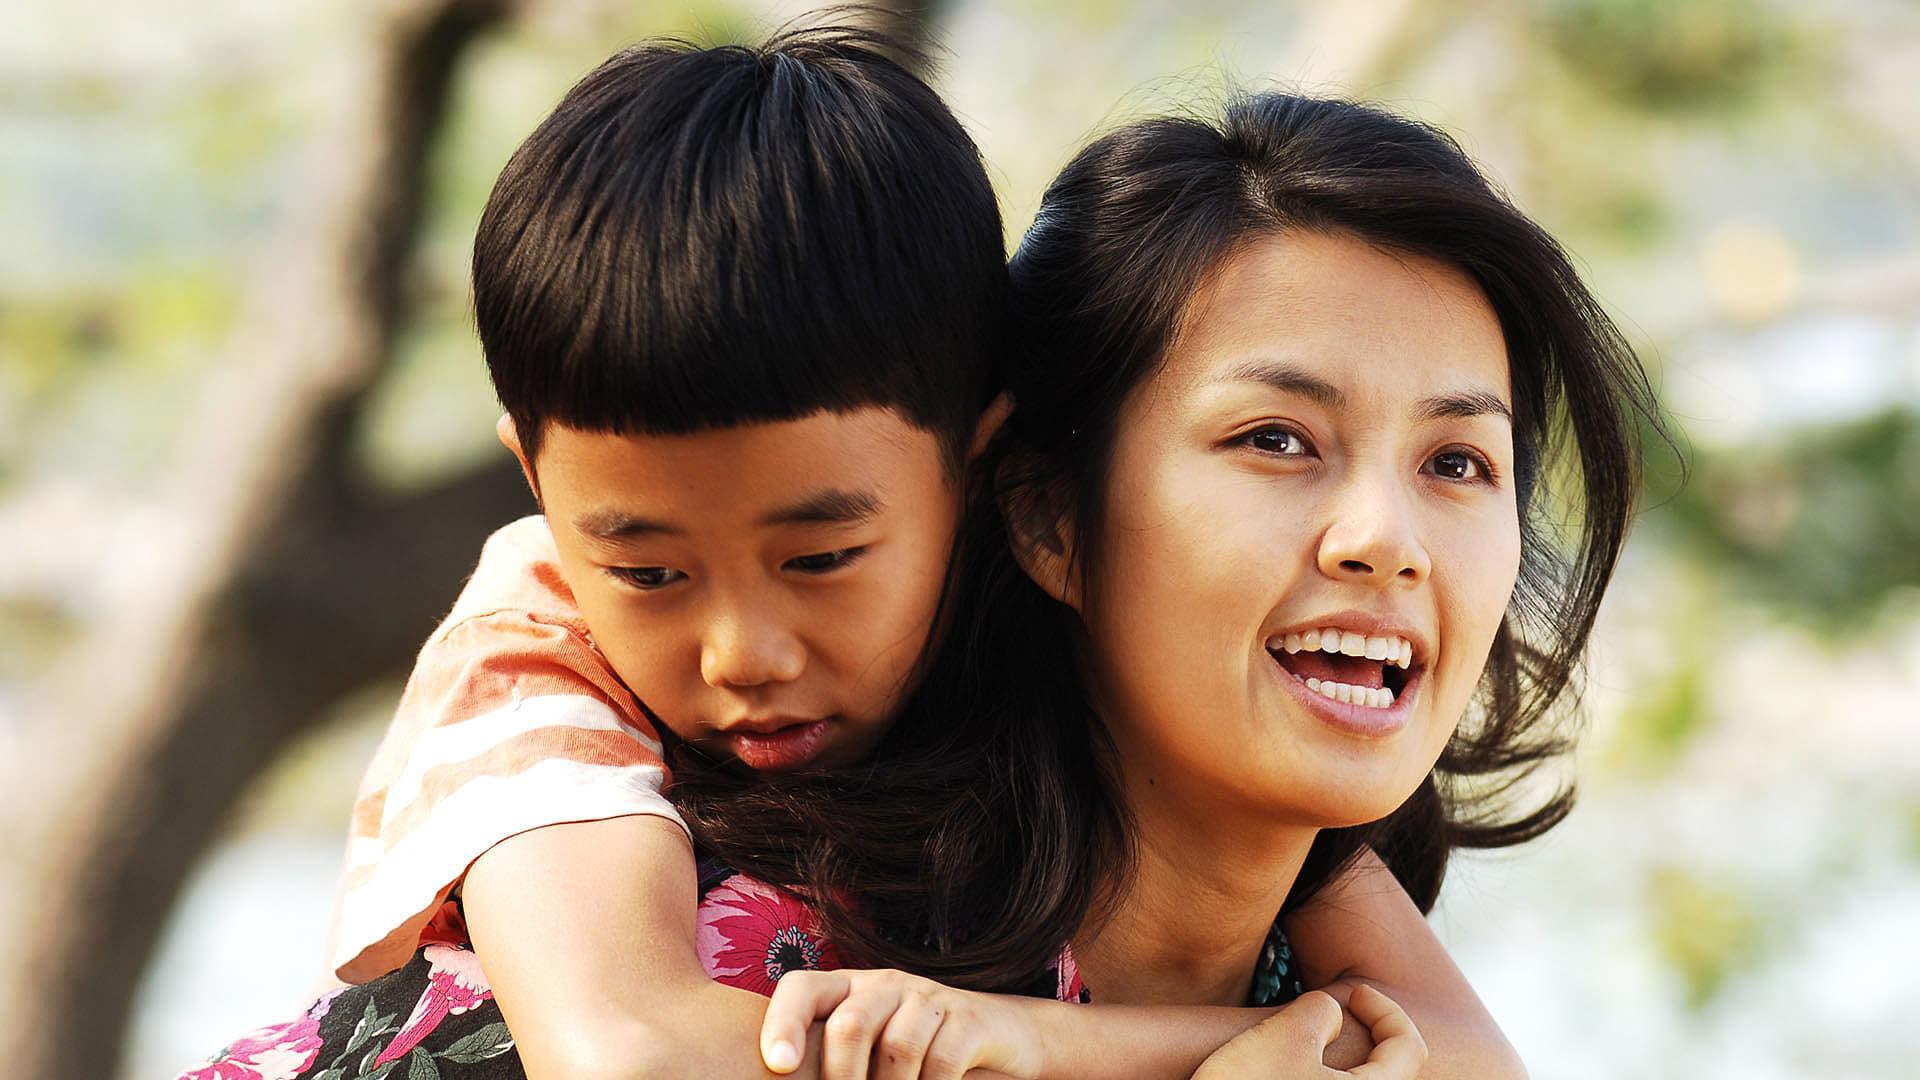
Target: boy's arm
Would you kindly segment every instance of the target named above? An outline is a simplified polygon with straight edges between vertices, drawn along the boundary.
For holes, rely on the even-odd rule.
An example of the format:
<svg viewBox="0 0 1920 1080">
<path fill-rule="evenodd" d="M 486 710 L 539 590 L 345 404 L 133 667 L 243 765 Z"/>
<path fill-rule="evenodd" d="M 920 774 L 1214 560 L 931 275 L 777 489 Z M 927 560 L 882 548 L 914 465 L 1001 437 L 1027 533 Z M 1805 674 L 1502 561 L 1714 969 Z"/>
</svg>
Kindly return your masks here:
<svg viewBox="0 0 1920 1080">
<path fill-rule="evenodd" d="M 472 942 L 513 1036 L 530 1080 L 624 1080 L 639 1077 L 773 1077 L 761 1065 L 756 1043 L 767 999 L 709 979 L 695 950 L 697 888 L 695 862 L 685 834 L 676 823 L 657 816 L 637 815 L 541 827 L 510 837 L 488 850 L 469 868 L 463 887 L 464 912 Z M 813 1038 L 797 1075 L 818 1075 L 818 1038 Z"/>
<path fill-rule="evenodd" d="M 1027 1080 L 1071 1077 L 1075 1080 L 1185 1080 L 1204 1067 L 1208 1076 L 1254 1075 L 1243 1066 L 1258 1061 L 1258 1075 L 1284 1080 L 1350 1075 L 1323 1067 L 1323 1054 L 1346 1022 L 1370 1028 L 1364 1075 L 1382 1080 L 1413 1080 L 1427 1053 L 1411 1020 L 1382 993 L 1349 987 L 1353 1014 L 1327 993 L 1309 993 L 1281 1008 L 1086 1005 L 958 990 L 893 969 L 789 973 L 777 986 L 761 1037 L 764 1046 L 791 1039 L 825 1019 L 824 1080 L 862 1077 L 868 1057 L 894 1066 L 886 1075 L 938 1080 L 976 1079 L 984 1068 Z"/>
<path fill-rule="evenodd" d="M 1410 1016 L 1426 1042 L 1430 1055 L 1420 1075 L 1431 1080 L 1458 1078 L 1518 1080 L 1527 1076 L 1524 1064 L 1409 897 L 1377 855 L 1367 849 L 1356 863 L 1302 908 L 1286 918 L 1285 927 L 1308 986 L 1322 989 L 1345 1004 L 1355 986 L 1366 984 L 1384 992 Z M 1364 1027 L 1350 1018 L 1325 1059 L 1330 1066 L 1349 1069 L 1365 1059 L 1372 1045 Z"/>
<path fill-rule="evenodd" d="M 826 972 L 782 980 L 768 1014 L 762 1040 L 790 1039 L 814 1019 L 832 1016 L 849 1043 L 877 1046 L 892 1018 L 911 1009 L 968 1017 L 970 1031 L 956 1034 L 969 1061 L 990 1061 L 1013 1074 L 1045 1077 L 1188 1077 L 1214 1050 L 1277 1013 L 1301 1013 L 1275 1020 L 1299 1028 L 1292 1040 L 1264 1040 L 1264 1046 L 1318 1047 L 1309 1010 L 1235 1008 L 1078 1005 L 956 991 L 897 971 Z M 1288 917 L 1286 928 L 1308 985 L 1323 990 L 1345 1006 L 1359 985 L 1373 986 L 1405 1010 L 1425 1041 L 1428 1055 L 1418 1075 L 1433 1079 L 1515 1080 L 1527 1076 L 1523 1064 L 1403 889 L 1370 850 L 1303 909 Z M 1325 1051 L 1326 1065 L 1350 1070 L 1366 1062 L 1375 1046 L 1367 1025 L 1349 1013 L 1337 1039 Z M 1313 1065 L 1292 1059 L 1272 1062 L 1276 1076 Z"/>
</svg>

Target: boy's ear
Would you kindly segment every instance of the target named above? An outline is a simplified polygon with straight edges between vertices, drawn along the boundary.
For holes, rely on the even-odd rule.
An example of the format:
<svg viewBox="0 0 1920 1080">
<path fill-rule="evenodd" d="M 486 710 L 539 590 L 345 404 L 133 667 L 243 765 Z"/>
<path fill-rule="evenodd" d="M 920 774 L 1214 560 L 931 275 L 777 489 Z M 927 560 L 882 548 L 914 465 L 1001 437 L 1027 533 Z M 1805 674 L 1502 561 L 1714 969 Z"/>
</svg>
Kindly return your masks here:
<svg viewBox="0 0 1920 1080">
<path fill-rule="evenodd" d="M 978 460 L 1004 425 L 1015 405 L 1009 394 L 1002 392 L 984 409 L 979 418 L 969 446 L 967 458 L 969 464 Z"/>
<path fill-rule="evenodd" d="M 509 414 L 502 414 L 496 425 L 496 434 L 502 444 L 513 454 L 520 465 L 524 476 L 535 499 L 539 503 L 540 497 L 538 485 L 534 470 L 521 442 L 517 427 Z"/>
<path fill-rule="evenodd" d="M 1050 596 L 1078 612 L 1081 608 L 1081 574 L 1078 560 L 1074 559 L 1074 522 L 1059 489 L 1041 480 L 1010 485 L 1003 496 L 1001 508 L 1008 525 L 1009 539 L 1015 558 L 1026 574 Z"/>
</svg>

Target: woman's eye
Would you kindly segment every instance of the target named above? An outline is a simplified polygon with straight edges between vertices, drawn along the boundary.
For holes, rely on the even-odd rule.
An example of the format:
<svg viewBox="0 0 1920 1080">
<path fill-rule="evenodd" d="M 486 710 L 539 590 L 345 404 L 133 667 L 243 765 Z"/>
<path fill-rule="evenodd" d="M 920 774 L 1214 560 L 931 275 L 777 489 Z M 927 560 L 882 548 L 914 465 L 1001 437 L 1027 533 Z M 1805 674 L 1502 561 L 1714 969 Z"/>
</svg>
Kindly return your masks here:
<svg viewBox="0 0 1920 1080">
<path fill-rule="evenodd" d="M 862 556 L 866 551 L 866 547 L 852 547 L 829 552 L 799 556 L 789 560 L 784 564 L 787 569 L 806 574 L 824 574 L 847 566 Z"/>
<path fill-rule="evenodd" d="M 627 584 L 642 590 L 657 590 L 685 579 L 687 575 L 683 572 L 666 567 L 653 566 L 649 567 L 609 567 L 609 572 Z"/>
<path fill-rule="evenodd" d="M 1286 456 L 1299 456 L 1310 452 L 1310 448 L 1304 439 L 1296 432 L 1283 428 L 1264 428 L 1253 432 L 1244 437 L 1246 444 L 1265 453 Z"/>
<path fill-rule="evenodd" d="M 1461 450 L 1448 450 L 1429 458 L 1428 469 L 1436 475 L 1447 479 L 1459 481 L 1484 481 L 1490 478 L 1490 469 L 1484 461 L 1472 453 Z"/>
</svg>

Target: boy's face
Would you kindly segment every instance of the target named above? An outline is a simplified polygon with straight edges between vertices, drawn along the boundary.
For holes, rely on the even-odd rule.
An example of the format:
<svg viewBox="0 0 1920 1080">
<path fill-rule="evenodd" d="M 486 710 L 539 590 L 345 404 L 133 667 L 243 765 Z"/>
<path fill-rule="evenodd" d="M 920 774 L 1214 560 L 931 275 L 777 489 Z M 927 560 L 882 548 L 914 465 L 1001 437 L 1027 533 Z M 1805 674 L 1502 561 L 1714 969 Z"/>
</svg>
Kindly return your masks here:
<svg viewBox="0 0 1920 1080">
<path fill-rule="evenodd" d="M 537 456 L 538 491 L 569 585 L 602 653 L 627 685 L 674 733 L 720 757 L 766 771 L 847 764 L 872 751 L 890 723 L 930 634 L 961 506 L 940 441 L 887 408 L 871 407 L 669 436 L 590 433 L 550 423 Z M 502 421 L 502 439 L 519 454 L 510 423 Z"/>
</svg>

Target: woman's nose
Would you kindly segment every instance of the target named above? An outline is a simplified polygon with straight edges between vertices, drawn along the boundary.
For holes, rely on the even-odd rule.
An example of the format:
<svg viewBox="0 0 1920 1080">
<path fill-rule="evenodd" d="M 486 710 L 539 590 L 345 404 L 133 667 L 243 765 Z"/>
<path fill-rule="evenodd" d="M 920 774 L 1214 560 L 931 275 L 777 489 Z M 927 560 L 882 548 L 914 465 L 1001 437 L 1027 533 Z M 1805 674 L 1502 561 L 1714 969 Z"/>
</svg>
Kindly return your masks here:
<svg viewBox="0 0 1920 1080">
<path fill-rule="evenodd" d="M 1405 495 L 1386 482 L 1368 481 L 1351 484 L 1334 506 L 1332 520 L 1322 535 L 1317 560 L 1321 572 L 1331 578 L 1379 586 L 1395 583 L 1411 585 L 1425 581 L 1431 572 L 1431 559 L 1421 540 L 1417 523 Z"/>
</svg>

